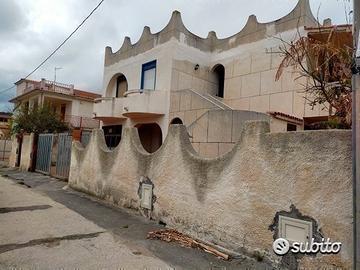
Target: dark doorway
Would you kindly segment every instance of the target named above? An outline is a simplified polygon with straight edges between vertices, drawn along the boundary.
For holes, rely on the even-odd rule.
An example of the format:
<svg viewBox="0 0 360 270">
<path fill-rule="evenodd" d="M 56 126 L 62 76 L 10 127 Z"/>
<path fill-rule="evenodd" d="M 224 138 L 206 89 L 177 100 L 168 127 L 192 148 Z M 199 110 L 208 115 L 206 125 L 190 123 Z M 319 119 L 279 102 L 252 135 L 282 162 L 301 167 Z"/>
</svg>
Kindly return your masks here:
<svg viewBox="0 0 360 270">
<path fill-rule="evenodd" d="M 119 75 L 116 80 L 116 97 L 123 97 L 126 91 L 127 92 L 128 90 L 128 86 L 127 81 L 124 75 Z"/>
<path fill-rule="evenodd" d="M 214 72 L 217 78 L 218 88 L 218 90 L 216 96 L 223 98 L 224 96 L 224 85 L 225 73 L 225 69 L 223 65 L 219 64 L 213 68 L 213 72 Z"/>
<path fill-rule="evenodd" d="M 152 153 L 159 149 L 162 144 L 162 133 L 161 129 L 159 125 L 155 123 L 150 123 L 148 124 L 140 124 L 136 125 L 140 139 L 142 145 L 147 152 Z"/>
<path fill-rule="evenodd" d="M 170 123 L 171 124 L 183 124 L 183 122 L 180 118 L 176 117 L 177 118 L 172 119 Z"/>
<path fill-rule="evenodd" d="M 19 135 L 18 139 L 17 137 L 18 146 L 16 156 L 16 160 L 15 167 L 19 167 L 21 162 L 21 155 L 22 149 L 23 135 Z"/>
<path fill-rule="evenodd" d="M 61 104 L 60 113 L 60 118 L 63 122 L 65 120 L 66 108 L 66 104 Z"/>
<path fill-rule="evenodd" d="M 120 143 L 122 131 L 122 125 L 113 125 L 109 126 L 103 126 L 104 135 L 106 143 L 109 149 L 113 149 L 114 148 Z"/>
</svg>

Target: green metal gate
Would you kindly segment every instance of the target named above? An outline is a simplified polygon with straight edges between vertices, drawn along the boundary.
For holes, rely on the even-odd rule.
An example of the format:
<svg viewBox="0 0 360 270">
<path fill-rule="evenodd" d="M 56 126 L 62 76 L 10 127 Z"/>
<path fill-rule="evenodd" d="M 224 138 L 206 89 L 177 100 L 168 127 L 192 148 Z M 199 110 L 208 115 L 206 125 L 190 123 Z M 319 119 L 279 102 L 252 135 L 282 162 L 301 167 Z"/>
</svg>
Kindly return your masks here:
<svg viewBox="0 0 360 270">
<path fill-rule="evenodd" d="M 58 134 L 58 146 L 57 150 L 56 169 L 56 176 L 62 178 L 68 178 L 70 167 L 71 153 L 72 137 L 70 134 L 66 133 L 60 133 L 62 134 Z"/>
<path fill-rule="evenodd" d="M 51 163 L 52 148 L 53 144 L 53 140 L 54 134 L 39 134 L 38 141 L 36 159 L 36 167 L 35 171 L 43 173 L 48 174 L 50 173 Z"/>
</svg>

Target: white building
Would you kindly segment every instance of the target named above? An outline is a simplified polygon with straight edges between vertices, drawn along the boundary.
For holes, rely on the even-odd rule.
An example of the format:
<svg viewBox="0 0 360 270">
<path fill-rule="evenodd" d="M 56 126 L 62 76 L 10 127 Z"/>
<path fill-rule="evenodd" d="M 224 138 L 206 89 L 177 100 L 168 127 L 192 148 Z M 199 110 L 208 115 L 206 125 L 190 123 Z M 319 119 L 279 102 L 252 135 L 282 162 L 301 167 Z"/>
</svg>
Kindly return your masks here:
<svg viewBox="0 0 360 270">
<path fill-rule="evenodd" d="M 287 15 L 273 22 L 259 23 L 254 15 L 251 15 L 243 29 L 231 37 L 218 39 L 215 32 L 210 32 L 206 38 L 199 37 L 189 31 L 184 25 L 179 12 L 175 11 L 166 27 L 157 33 L 152 33 L 146 25 L 140 38 L 136 43 L 131 43 L 130 38 L 126 37 L 120 49 L 114 53 L 110 47 L 105 48 L 105 61 L 102 98 L 97 100 L 94 110 L 97 119 L 102 120 L 105 137 L 114 133 L 119 137 L 123 126 L 134 126 L 138 128 L 140 138 L 146 150 L 152 152 L 159 148 L 166 135 L 169 123 L 182 123 L 187 126 L 194 149 L 205 156 L 216 156 L 229 150 L 238 139 L 244 120 L 269 119 L 272 132 L 300 130 L 304 128 L 304 124 L 327 119 L 329 111 L 320 106 L 311 107 L 304 97 L 303 88 L 304 80 L 295 80 L 298 75 L 288 68 L 279 81 L 275 81 L 275 75 L 282 59 L 277 51 L 282 42 L 276 37 L 280 37 L 286 41 L 290 42 L 300 35 L 307 35 L 319 25 L 311 12 L 308 0 L 300 0 L 294 9 Z"/>
</svg>

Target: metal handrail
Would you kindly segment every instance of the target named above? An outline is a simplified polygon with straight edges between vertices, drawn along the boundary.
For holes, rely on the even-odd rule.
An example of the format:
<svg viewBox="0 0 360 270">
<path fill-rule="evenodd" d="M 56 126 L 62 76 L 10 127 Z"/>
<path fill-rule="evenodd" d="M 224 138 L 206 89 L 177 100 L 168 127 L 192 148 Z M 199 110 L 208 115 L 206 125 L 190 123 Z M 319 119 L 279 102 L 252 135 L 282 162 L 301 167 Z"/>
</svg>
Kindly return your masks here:
<svg viewBox="0 0 360 270">
<path fill-rule="evenodd" d="M 199 96 L 200 97 L 209 102 L 215 106 L 221 109 L 222 110 L 226 110 L 218 104 L 201 94 L 191 89 L 184 89 L 180 90 L 172 91 L 175 92 L 188 91 Z"/>
<path fill-rule="evenodd" d="M 231 107 L 225 104 L 218 100 L 214 97 L 209 94 L 207 94 L 208 97 L 205 96 L 191 89 L 184 89 L 180 90 L 173 91 L 175 92 L 188 91 L 192 93 L 197 95 L 203 99 L 211 103 L 211 104 L 224 111 L 229 110 L 233 110 Z M 191 124 L 186 127 L 188 128 L 192 128 L 192 127 L 196 122 L 210 111 L 210 109 L 209 109 L 194 120 Z M 220 103 L 224 106 L 220 106 L 219 104 Z M 215 99 L 216 101 L 216 102 L 213 100 L 211 99 Z"/>
<path fill-rule="evenodd" d="M 233 108 L 223 102 L 216 97 L 209 94 L 206 94 L 207 96 L 208 97 L 216 102 L 220 103 L 221 105 L 225 107 L 229 110 L 233 110 Z"/>
</svg>

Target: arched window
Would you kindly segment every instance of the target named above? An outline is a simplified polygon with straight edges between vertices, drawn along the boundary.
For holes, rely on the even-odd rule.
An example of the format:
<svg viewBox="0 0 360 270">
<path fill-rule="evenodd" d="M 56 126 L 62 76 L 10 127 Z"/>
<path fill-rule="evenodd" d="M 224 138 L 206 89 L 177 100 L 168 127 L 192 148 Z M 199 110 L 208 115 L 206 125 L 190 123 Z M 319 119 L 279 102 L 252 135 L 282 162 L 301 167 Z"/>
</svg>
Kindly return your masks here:
<svg viewBox="0 0 360 270">
<path fill-rule="evenodd" d="M 221 64 L 217 64 L 213 69 L 213 73 L 216 75 L 218 88 L 216 96 L 223 98 L 224 96 L 224 87 L 225 73 L 225 69 L 223 65 Z"/>
</svg>

